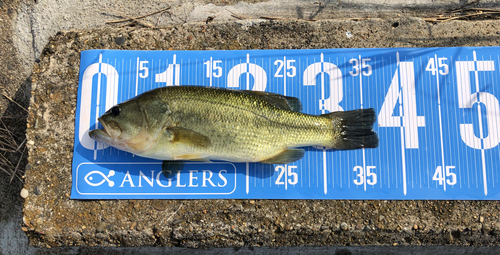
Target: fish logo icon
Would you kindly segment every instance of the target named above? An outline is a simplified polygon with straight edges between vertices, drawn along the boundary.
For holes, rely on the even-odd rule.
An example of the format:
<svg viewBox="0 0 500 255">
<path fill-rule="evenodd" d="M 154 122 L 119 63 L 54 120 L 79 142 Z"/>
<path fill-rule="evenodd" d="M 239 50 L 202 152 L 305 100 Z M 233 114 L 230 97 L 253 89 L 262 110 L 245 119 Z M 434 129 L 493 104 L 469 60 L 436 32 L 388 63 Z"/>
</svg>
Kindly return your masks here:
<svg viewBox="0 0 500 255">
<path fill-rule="evenodd" d="M 85 182 L 90 185 L 93 186 L 99 186 L 103 184 L 104 182 L 108 182 L 108 186 L 111 187 L 113 187 L 115 183 L 108 178 L 115 175 L 115 171 L 114 170 L 110 170 L 108 173 L 108 175 L 106 175 L 99 171 L 95 170 L 90 172 L 84 177 Z M 103 178 L 101 181 L 96 183 L 94 179 L 94 174 Z"/>
</svg>

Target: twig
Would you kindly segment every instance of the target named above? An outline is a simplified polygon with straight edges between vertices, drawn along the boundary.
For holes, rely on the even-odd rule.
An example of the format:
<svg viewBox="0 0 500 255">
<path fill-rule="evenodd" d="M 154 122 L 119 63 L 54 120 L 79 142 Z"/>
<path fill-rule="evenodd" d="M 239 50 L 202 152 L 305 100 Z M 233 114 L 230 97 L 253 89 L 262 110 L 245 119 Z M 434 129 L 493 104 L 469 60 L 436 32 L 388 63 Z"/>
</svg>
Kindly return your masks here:
<svg viewBox="0 0 500 255">
<path fill-rule="evenodd" d="M 0 152 L 0 163 L 7 167 L 12 168 L 14 167 L 10 161 L 2 154 Z"/>
<path fill-rule="evenodd" d="M 131 22 L 126 24 L 121 24 L 123 25 L 117 26 L 120 28 L 129 26 L 133 26 L 131 25 L 138 23 L 134 21 Z"/>
<path fill-rule="evenodd" d="M 158 13 L 163 12 L 170 9 L 172 7 L 167 7 L 165 8 L 160 10 L 144 15 L 138 17 L 124 16 L 129 18 L 125 19 L 118 20 L 104 22 L 107 24 L 112 23 L 119 23 L 134 20 L 142 18 L 153 15 Z"/>
<path fill-rule="evenodd" d="M 0 117 L 0 122 L 4 127 L 5 128 L 0 128 L 0 138 L 3 138 L 1 139 L 0 140 L 0 151 L 11 152 L 16 152 L 18 147 L 13 134 L 8 130 L 4 123 L 2 119 Z"/>
<path fill-rule="evenodd" d="M 460 9 L 449 10 L 451 11 L 446 11 L 442 14 L 437 15 L 433 17 L 428 18 L 424 18 L 424 21 L 429 22 L 444 22 L 452 20 L 478 16 L 482 16 L 493 15 L 497 16 L 500 14 L 500 10 L 493 9 L 479 8 L 458 8 Z M 469 14 L 467 14 L 471 12 L 475 12 L 476 13 Z"/>
<path fill-rule="evenodd" d="M 30 112 L 22 106 L 7 95 L 6 95 L 4 91 L 3 96 L 5 97 L 10 101 L 14 103 L 21 108 L 27 112 Z"/>
<path fill-rule="evenodd" d="M 242 20 L 245 19 L 249 19 L 249 18 L 234 12 L 226 9 L 227 12 L 231 13 L 231 16 L 238 19 Z"/>
<path fill-rule="evenodd" d="M 452 20 L 464 18 L 476 16 L 482 15 L 495 14 L 499 14 L 500 12 L 483 12 L 479 13 L 476 13 L 472 14 L 455 16 L 451 17 L 446 17 L 428 18 L 424 18 L 424 21 L 433 22 L 444 22 Z"/>
<path fill-rule="evenodd" d="M 302 19 L 298 18 L 300 19 L 284 18 L 278 17 L 260 16 L 262 17 L 258 17 L 262 19 L 273 20 L 296 20 L 313 21 L 317 21 L 317 19 Z"/>
<path fill-rule="evenodd" d="M 276 17 L 262 16 L 258 18 L 264 19 L 273 20 L 282 20 L 285 18 Z"/>
<path fill-rule="evenodd" d="M 25 138 L 21 144 L 17 147 L 16 152 L 19 151 L 19 150 L 24 144 L 27 140 L 27 138 Z"/>
<path fill-rule="evenodd" d="M 10 172 L 5 169 L 1 167 L 0 166 L 0 170 L 1 170 L 7 174 L 10 175 L 13 173 L 11 172 Z"/>
<path fill-rule="evenodd" d="M 451 17 L 445 21 L 452 20 L 462 18 L 470 17 L 475 16 L 482 15 L 491 14 L 495 14 L 492 12 L 481 12 L 483 13 L 478 13 L 466 15 L 459 16 L 453 17 Z"/>
<path fill-rule="evenodd" d="M 20 158 L 19 159 L 14 171 L 11 178 L 10 182 L 10 184 L 16 175 L 17 177 L 17 171 L 20 163 L 23 158 L 26 147 L 25 148 L 22 153 Z"/>
<path fill-rule="evenodd" d="M 467 8 L 469 9 L 464 9 L 464 11 L 476 11 L 491 12 L 500 13 L 500 10 L 494 9 L 478 8 Z"/>
<path fill-rule="evenodd" d="M 8 129 L 4 123 L 2 119 L 3 118 L 0 118 L 0 122 L 1 122 L 4 128 L 4 130 L 8 132 L 11 137 L 13 137 L 13 135 L 10 131 L 9 129 L 8 131 Z"/>
<path fill-rule="evenodd" d="M 155 25 L 155 27 L 158 27 L 160 20 L 164 13 L 163 11 L 158 17 L 157 21 Z"/>
<path fill-rule="evenodd" d="M 139 20 L 138 18 L 135 18 L 131 16 L 126 14 L 119 11 L 114 10 L 110 10 L 117 13 L 124 17 L 130 18 L 126 20 L 132 20 L 142 25 L 148 27 L 153 28 L 155 27 L 151 24 L 147 22 Z"/>
<path fill-rule="evenodd" d="M 249 18 L 246 18 L 246 17 L 234 14 L 231 14 L 232 17 L 242 20 L 247 19 Z"/>
</svg>

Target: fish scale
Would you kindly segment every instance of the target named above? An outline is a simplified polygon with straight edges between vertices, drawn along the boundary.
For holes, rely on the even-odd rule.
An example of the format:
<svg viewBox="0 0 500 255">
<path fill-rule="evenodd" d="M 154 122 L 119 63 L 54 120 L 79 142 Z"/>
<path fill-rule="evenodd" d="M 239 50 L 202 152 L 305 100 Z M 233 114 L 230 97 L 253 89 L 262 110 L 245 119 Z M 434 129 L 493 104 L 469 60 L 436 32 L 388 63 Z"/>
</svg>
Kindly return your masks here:
<svg viewBox="0 0 500 255">
<path fill-rule="evenodd" d="M 190 128 L 197 132 L 212 138 L 211 152 L 221 157 L 232 154 L 236 159 L 248 155 L 255 161 L 261 161 L 286 148 L 306 145 L 313 143 L 323 142 L 332 131 L 326 127 L 332 126 L 328 120 L 324 118 L 283 110 L 278 108 L 248 94 L 236 93 L 224 93 L 229 91 L 219 89 L 210 91 L 223 93 L 211 93 L 206 95 L 200 100 L 200 92 L 198 88 L 188 87 L 180 87 L 177 92 L 179 96 L 163 93 L 160 97 L 167 101 L 178 101 L 175 105 L 179 107 L 170 109 L 175 113 L 177 111 L 179 126 Z M 183 116 L 192 114 L 201 115 L 210 108 L 211 114 L 207 116 L 206 121 L 200 122 L 201 116 L 197 118 L 183 118 Z M 236 139 L 227 147 L 224 143 L 228 139 L 220 139 L 222 135 Z M 320 121 L 323 128 L 310 125 Z M 236 124 L 245 126 L 244 130 L 234 128 Z M 205 129 L 206 125 L 210 126 L 218 124 L 211 129 Z"/>
</svg>

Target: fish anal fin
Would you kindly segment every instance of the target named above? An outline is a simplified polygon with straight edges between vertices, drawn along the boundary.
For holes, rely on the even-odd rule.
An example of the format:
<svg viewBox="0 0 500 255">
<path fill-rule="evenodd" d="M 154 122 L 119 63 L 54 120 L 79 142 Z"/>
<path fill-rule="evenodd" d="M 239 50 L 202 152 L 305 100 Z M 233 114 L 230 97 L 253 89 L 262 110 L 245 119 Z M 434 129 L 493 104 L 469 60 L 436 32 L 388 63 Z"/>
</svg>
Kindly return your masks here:
<svg viewBox="0 0 500 255">
<path fill-rule="evenodd" d="M 175 143 L 181 143 L 189 145 L 194 147 L 201 148 L 207 148 L 211 145 L 211 141 L 208 137 L 194 131 L 193 130 L 181 127 L 170 127 L 166 129 L 166 132 L 170 133 L 171 137 L 171 138 L 170 142 Z"/>
<path fill-rule="evenodd" d="M 261 163 L 276 164 L 285 164 L 293 162 L 303 158 L 305 151 L 302 149 L 287 149 L 279 153 L 279 154 L 267 159 L 260 161 Z"/>
<path fill-rule="evenodd" d="M 278 94 L 268 92 L 258 91 L 246 90 L 245 92 L 257 95 L 264 98 L 270 103 L 278 107 L 283 109 L 292 111 L 299 112 L 302 110 L 302 106 L 300 101 L 298 98 L 285 96 Z"/>
</svg>

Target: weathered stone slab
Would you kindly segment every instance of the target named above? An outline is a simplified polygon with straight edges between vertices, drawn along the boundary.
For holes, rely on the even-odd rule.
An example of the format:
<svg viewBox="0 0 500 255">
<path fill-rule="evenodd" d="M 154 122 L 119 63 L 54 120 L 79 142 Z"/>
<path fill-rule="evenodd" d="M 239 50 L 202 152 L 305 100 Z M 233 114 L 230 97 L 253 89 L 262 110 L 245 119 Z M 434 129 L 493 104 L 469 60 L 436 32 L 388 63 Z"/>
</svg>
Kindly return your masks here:
<svg viewBox="0 0 500 255">
<path fill-rule="evenodd" d="M 65 246 L 164 246 L 209 247 L 326 245 L 418 245 L 446 244 L 469 245 L 500 245 L 499 201 L 327 201 L 293 200 L 124 200 L 81 201 L 69 199 L 71 183 L 71 163 L 74 135 L 74 122 L 79 71 L 80 51 L 94 49 L 171 50 L 331 48 L 412 47 L 428 47 L 500 45 L 500 21 L 487 20 L 474 22 L 458 21 L 435 25 L 427 23 L 419 19 L 402 17 L 394 20 L 371 19 L 360 21 L 278 21 L 246 20 L 239 23 L 199 23 L 151 30 L 135 28 L 72 31 L 58 33 L 48 44 L 33 71 L 33 87 L 28 125 L 29 163 L 27 167 L 25 188 L 30 192 L 24 203 L 24 229 L 29 236 L 31 245 L 44 247 Z M 350 39 L 345 35 L 348 31 L 352 34 Z"/>
</svg>

